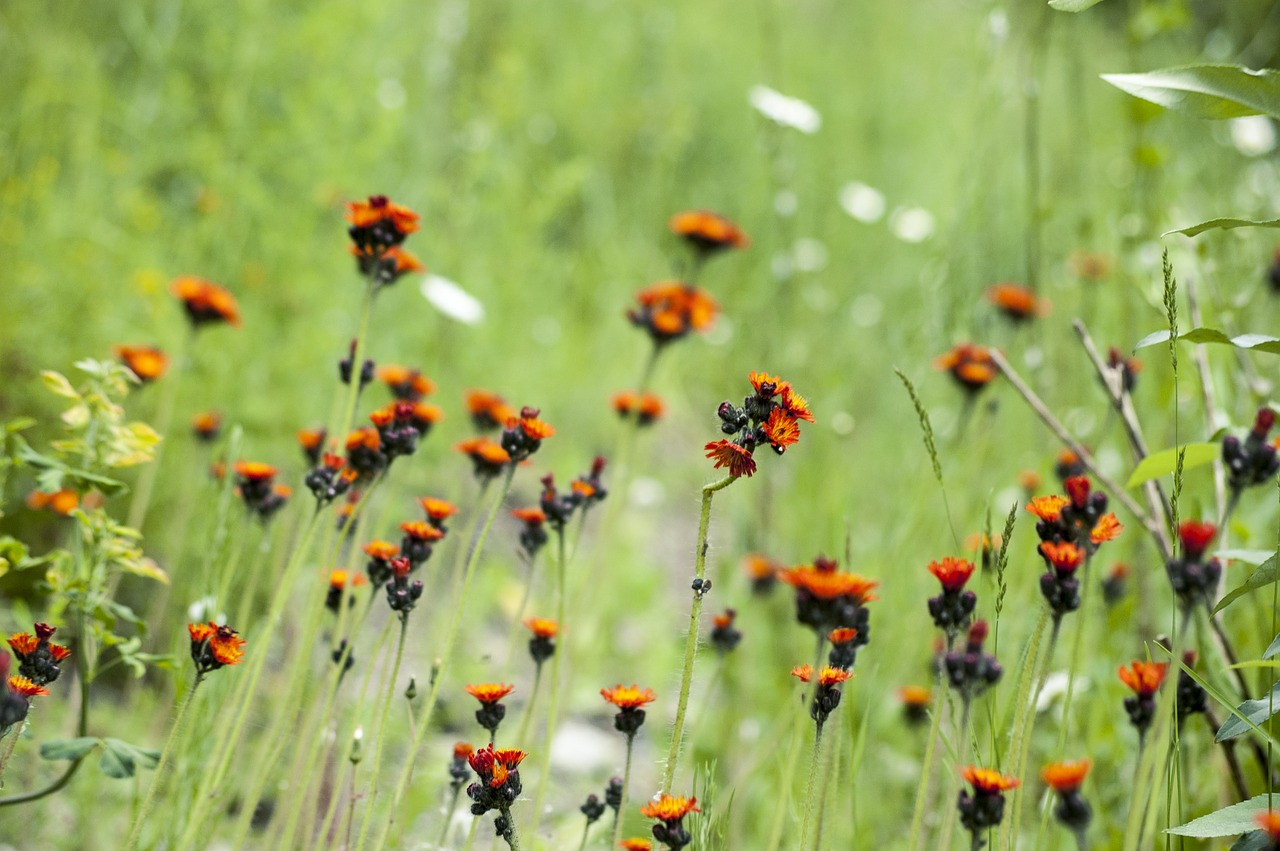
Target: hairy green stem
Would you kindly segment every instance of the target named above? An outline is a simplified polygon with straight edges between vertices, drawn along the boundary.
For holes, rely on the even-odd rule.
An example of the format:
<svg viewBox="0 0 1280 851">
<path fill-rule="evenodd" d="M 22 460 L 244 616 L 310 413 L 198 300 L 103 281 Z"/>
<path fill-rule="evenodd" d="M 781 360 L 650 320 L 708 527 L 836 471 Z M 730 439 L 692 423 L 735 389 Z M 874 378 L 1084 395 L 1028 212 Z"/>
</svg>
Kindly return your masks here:
<svg viewBox="0 0 1280 851">
<path fill-rule="evenodd" d="M 816 727 L 814 744 L 806 787 L 805 803 L 800 842 L 797 847 L 803 851 L 807 851 L 809 834 L 812 817 L 813 803 L 815 784 L 818 773 L 822 739 L 823 723 L 818 721 Z"/>
<path fill-rule="evenodd" d="M 147 795 L 135 819 L 125 848 L 132 849 L 137 847 L 146 820 L 153 806 L 163 779 L 163 773 L 172 755 L 175 744 L 181 731 L 183 722 L 197 690 L 203 679 L 203 674 L 198 674 L 178 707 L 175 718 L 155 770 L 152 782 Z"/>
<path fill-rule="evenodd" d="M 391 675 L 385 690 L 378 725 L 378 738 L 370 780 L 370 790 L 366 813 L 356 846 L 363 847 L 372 820 L 377 798 L 379 775 L 385 743 L 388 737 L 387 725 L 389 717 L 391 700 L 396 690 L 396 682 L 402 661 L 407 633 L 408 613 L 403 611 L 400 615 L 400 632 Z"/>
<path fill-rule="evenodd" d="M 934 757 L 941 727 L 942 707 L 935 704 L 928 741 L 925 753 L 921 777 L 917 789 L 908 850 L 915 851 L 918 847 L 935 764 Z M 939 687 L 939 694 L 945 699 L 947 692 Z"/>
<path fill-rule="evenodd" d="M 610 848 L 615 849 L 619 847 L 622 838 L 623 822 L 622 815 L 625 811 L 628 798 L 629 784 L 632 762 L 633 745 L 635 734 L 631 733 L 627 738 L 626 755 L 620 801 L 615 820 L 614 829 Z"/>
<path fill-rule="evenodd" d="M 535 794 L 533 819 L 531 831 L 535 836 L 540 825 L 546 791 L 549 787 L 550 755 L 558 718 L 561 689 L 560 665 L 569 648 L 568 641 L 562 641 L 562 646 L 552 658 L 549 706 L 542 744 L 541 765 L 539 772 L 538 790 Z M 557 620 L 561 636 L 565 633 L 567 558 L 564 531 L 561 527 L 557 535 L 557 563 L 556 574 Z M 523 741 L 516 743 L 518 747 L 523 747 Z"/>
</svg>

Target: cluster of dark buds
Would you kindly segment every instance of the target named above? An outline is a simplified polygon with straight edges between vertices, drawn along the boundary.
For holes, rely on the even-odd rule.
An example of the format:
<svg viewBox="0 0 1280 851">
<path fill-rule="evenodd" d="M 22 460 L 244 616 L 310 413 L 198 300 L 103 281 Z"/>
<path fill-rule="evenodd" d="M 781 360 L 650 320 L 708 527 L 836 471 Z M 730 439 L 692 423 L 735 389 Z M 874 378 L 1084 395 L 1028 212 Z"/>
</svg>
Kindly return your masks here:
<svg viewBox="0 0 1280 851">
<path fill-rule="evenodd" d="M 928 600 L 928 609 L 936 627 L 945 633 L 948 646 L 952 645 L 956 637 L 969 623 L 978 600 L 975 593 L 964 588 L 974 571 L 974 565 L 966 560 L 947 556 L 940 561 L 933 561 L 928 566 L 928 570 L 941 583 L 941 594 Z"/>
<path fill-rule="evenodd" d="M 191 643 L 190 652 L 196 669 L 197 679 L 201 679 L 208 673 L 223 667 L 238 664 L 243 658 L 246 641 L 240 638 L 237 631 L 225 625 L 219 625 L 211 621 L 207 623 L 193 623 L 188 626 Z"/>
<path fill-rule="evenodd" d="M 39 686 L 45 686 L 57 680 L 61 672 L 59 664 L 71 654 L 67 647 L 49 641 L 57 629 L 47 623 L 37 622 L 33 627 L 34 634 L 25 632 L 12 634 L 6 641 L 19 662 L 18 674 Z"/>
<path fill-rule="evenodd" d="M 957 804 L 961 823 L 972 835 L 972 848 L 976 849 L 985 844 L 979 835 L 984 831 L 1000 824 L 1003 818 L 1005 806 L 1004 792 L 1020 786 L 1020 781 L 992 769 L 985 769 L 970 765 L 962 769 L 961 774 L 972 787 L 972 792 L 963 789 L 959 794 Z"/>
<path fill-rule="evenodd" d="M 1131 394 L 1135 388 L 1138 374 L 1142 368 L 1141 361 L 1133 357 L 1126 357 L 1119 348 L 1113 347 L 1109 349 L 1107 364 L 1112 370 L 1118 370 L 1121 378 L 1121 386 L 1124 393 Z"/>
<path fill-rule="evenodd" d="M 357 259 L 359 272 L 377 286 L 390 284 L 407 272 L 422 270 L 421 262 L 400 247 L 408 235 L 418 230 L 419 215 L 406 207 L 393 203 L 385 196 L 371 196 L 368 200 L 348 203 L 346 217 L 350 226 L 348 232 L 353 242 L 351 252 Z"/>
<path fill-rule="evenodd" d="M 611 402 L 614 410 L 620 418 L 625 420 L 635 416 L 637 426 L 643 427 L 651 425 L 663 417 L 665 410 L 665 406 L 661 398 L 655 394 L 648 392 L 639 392 L 627 390 L 616 393 L 612 398 Z"/>
<path fill-rule="evenodd" d="M 856 641 L 858 634 L 856 629 L 844 627 L 831 630 L 827 636 L 832 646 L 828 656 L 828 663 L 833 667 L 848 670 L 852 669 L 856 660 L 857 645 Z"/>
<path fill-rule="evenodd" d="M 898 696 L 901 702 L 904 720 L 911 726 L 920 726 L 928 721 L 928 712 L 932 699 L 932 695 L 929 689 L 921 686 L 903 686 L 898 691 Z"/>
<path fill-rule="evenodd" d="M 540 508 L 520 508 L 512 510 L 511 515 L 524 523 L 519 536 L 519 541 L 523 551 L 531 560 L 550 539 L 545 527 L 547 516 Z"/>
<path fill-rule="evenodd" d="M 6 654 L 0 657 L 0 737 L 5 736 L 12 726 L 25 720 L 29 712 L 31 698 L 38 696 L 48 696 L 48 689 L 33 682 L 30 678 L 19 675 L 10 676 L 11 658 Z"/>
<path fill-rule="evenodd" d="M 348 640 L 343 638 L 331 653 L 331 659 L 335 665 L 341 665 L 340 679 L 355 665 L 355 657 Z"/>
<path fill-rule="evenodd" d="M 605 793 L 605 802 L 617 815 L 622 803 L 623 778 L 616 776 L 610 778 L 606 786 Z"/>
<path fill-rule="evenodd" d="M 1265 483 L 1273 479 L 1280 470 L 1280 460 L 1277 456 L 1276 447 L 1270 444 L 1267 439 L 1276 419 L 1276 412 L 1268 406 L 1258 409 L 1253 427 L 1243 442 L 1233 435 L 1224 436 L 1222 447 L 1222 457 L 1227 473 L 1227 480 L 1233 503 L 1245 488 Z"/>
<path fill-rule="evenodd" d="M 710 641 L 715 650 L 724 656 L 734 650 L 742 639 L 742 632 L 734 627 L 734 623 L 737 613 L 734 608 L 727 608 L 722 614 L 714 617 L 713 622 L 713 628 L 710 633 Z"/>
<path fill-rule="evenodd" d="M 434 406 L 404 401 L 397 401 L 378 409 L 370 414 L 370 420 L 378 432 L 382 451 L 386 457 L 388 465 L 398 457 L 411 455 L 416 451 L 418 442 L 430 429 L 434 422 L 439 419 L 438 415 L 430 412 L 426 418 L 419 416 L 419 409 L 428 412 L 435 411 Z"/>
<path fill-rule="evenodd" d="M 374 540 L 364 545 L 363 550 L 370 558 L 366 565 L 366 572 L 371 583 L 377 586 L 385 585 L 391 578 L 393 574 L 391 562 L 400 555 L 400 548 L 392 543 L 380 540 Z"/>
<path fill-rule="evenodd" d="M 357 346 L 357 341 L 353 339 L 349 344 L 348 355 L 338 362 L 338 370 L 341 383 L 350 386 L 354 367 L 354 362 Z M 359 376 L 359 391 L 363 392 L 364 388 L 375 379 L 375 362 L 371 359 L 365 359 L 361 364 Z"/>
<path fill-rule="evenodd" d="M 854 676 L 850 670 L 827 665 L 817 674 L 817 684 L 810 709 L 810 714 L 817 724 L 820 731 L 829 716 L 839 705 L 841 698 L 841 685 Z M 814 671 L 812 665 L 807 664 L 794 667 L 790 674 L 805 683 L 810 683 L 814 677 Z"/>
<path fill-rule="evenodd" d="M 983 646 L 989 630 L 987 622 L 979 619 L 970 626 L 965 647 L 961 649 L 948 651 L 943 658 L 943 668 L 949 684 L 958 692 L 966 703 L 979 696 L 998 681 L 1002 675 L 1003 669 L 994 656 L 985 652 Z"/>
<path fill-rule="evenodd" d="M 586 822 L 589 827 L 601 818 L 607 809 L 605 803 L 594 793 L 589 795 L 579 809 L 586 818 Z"/>
<path fill-rule="evenodd" d="M 324 453 L 322 459 L 306 475 L 304 482 L 317 501 L 318 506 L 326 505 L 347 492 L 359 477 L 359 473 L 353 468 L 348 466 L 342 457 L 331 453 Z"/>
<path fill-rule="evenodd" d="M 352 574 L 343 569 L 334 569 L 329 573 L 325 607 L 335 612 L 340 611 L 344 596 L 348 598 L 349 604 L 354 604 L 354 597 L 349 594 L 347 589 L 362 586 L 367 582 L 365 576 L 360 574 Z"/>
<path fill-rule="evenodd" d="M 641 809 L 641 814 L 646 818 L 656 819 L 659 823 L 653 826 L 652 831 L 654 838 L 674 851 L 684 847 L 691 843 L 692 837 L 683 826 L 683 819 L 692 812 L 702 812 L 697 806 L 696 798 L 686 798 L 662 793 L 658 799 L 646 803 Z"/>
<path fill-rule="evenodd" d="M 1177 684 L 1176 700 L 1177 720 L 1179 726 L 1193 714 L 1204 714 L 1208 709 L 1207 694 L 1204 688 L 1185 670 L 1180 669 Z M 1195 651 L 1187 651 L 1183 654 L 1182 661 L 1187 669 L 1193 669 L 1197 660 L 1197 655 Z"/>
<path fill-rule="evenodd" d="M 1124 598 L 1127 588 L 1127 580 L 1129 573 L 1128 565 L 1121 563 L 1116 563 L 1101 583 L 1104 601 L 1108 607 L 1116 605 Z"/>
<path fill-rule="evenodd" d="M 536 666 L 540 666 L 555 654 L 555 638 L 558 633 L 558 624 L 555 620 L 531 617 L 525 619 L 522 624 L 532 632 L 528 646 L 530 655 Z"/>
<path fill-rule="evenodd" d="M 475 714 L 477 722 L 490 733 L 490 746 L 495 739 L 497 730 L 506 714 L 506 707 L 501 701 L 515 690 L 515 685 L 498 683 L 468 684 L 464 690 L 479 701 L 480 707 Z"/>
<path fill-rule="evenodd" d="M 1222 571 L 1221 563 L 1215 558 L 1205 559 L 1206 550 L 1218 531 L 1212 523 L 1191 520 L 1181 523 L 1178 530 L 1181 543 L 1181 555 L 1169 561 L 1166 566 L 1171 585 L 1180 602 L 1188 609 L 1197 604 L 1212 605 Z"/>
<path fill-rule="evenodd" d="M 1115 515 L 1107 512 L 1107 496 L 1101 492 L 1092 492 L 1089 480 L 1084 475 L 1068 478 L 1064 484 L 1069 496 L 1053 495 L 1034 497 L 1027 506 L 1027 510 L 1040 518 L 1035 527 L 1041 542 L 1073 543 L 1083 551 L 1086 559 L 1092 556 L 1098 546 L 1117 537 L 1123 528 Z"/>
<path fill-rule="evenodd" d="M 1085 552 L 1074 543 L 1066 542 L 1045 541 L 1040 544 L 1038 550 L 1046 564 L 1047 570 L 1040 578 L 1040 589 L 1056 623 L 1066 614 L 1077 610 L 1081 606 L 1080 583 L 1075 574 L 1077 570 L 1085 560 Z"/>
<path fill-rule="evenodd" d="M 264 523 L 277 513 L 284 506 L 291 494 L 291 490 L 288 486 L 274 482 L 278 470 L 273 466 L 258 462 L 240 461 L 233 466 L 237 476 L 237 488 L 246 508 Z"/>
<path fill-rule="evenodd" d="M 403 620 L 413 609 L 423 593 L 424 587 L 421 581 L 408 582 L 408 577 L 412 567 L 410 560 L 404 557 L 398 557 L 391 560 L 389 564 L 393 577 L 384 585 L 387 596 L 388 604 L 392 611 L 398 612 Z"/>
<path fill-rule="evenodd" d="M 614 720 L 615 729 L 632 738 L 643 724 L 646 716 L 646 711 L 641 707 L 657 699 L 655 692 L 648 688 L 641 689 L 636 685 L 625 687 L 620 684 L 615 687 L 601 689 L 601 695 L 607 702 L 619 708 Z"/>
<path fill-rule="evenodd" d="M 500 443 L 502 448 L 514 463 L 519 463 L 527 459 L 540 448 L 542 441 L 554 435 L 556 430 L 550 425 L 539 418 L 540 410 L 526 406 L 520 410 L 519 417 L 513 417 L 508 420 L 502 433 Z"/>
<path fill-rule="evenodd" d="M 1041 776 L 1047 786 L 1058 796 L 1053 812 L 1056 819 L 1076 836 L 1080 848 L 1086 847 L 1084 837 L 1092 818 L 1092 808 L 1080 793 L 1080 789 L 1092 765 L 1091 760 L 1085 759 L 1080 761 L 1054 763 L 1048 764 L 1042 769 Z"/>
<path fill-rule="evenodd" d="M 481 816 L 493 809 L 499 811 L 494 823 L 496 833 L 511 845 L 514 832 L 510 815 L 510 807 L 522 792 L 522 786 L 518 766 L 528 754 L 517 749 L 495 749 L 488 746 L 474 752 L 469 758 L 469 764 L 478 777 L 480 782 L 472 783 L 467 789 L 467 795 L 473 802 L 470 809 L 473 815 Z"/>
<path fill-rule="evenodd" d="M 469 764 L 469 759 L 475 751 L 469 743 L 459 742 L 453 746 L 452 757 L 448 769 L 451 789 L 456 793 L 470 777 Z"/>
<path fill-rule="evenodd" d="M 1128 666 L 1119 666 L 1118 673 L 1121 681 L 1135 693 L 1124 699 L 1124 706 L 1132 725 L 1138 730 L 1140 741 L 1143 740 L 1157 709 L 1155 695 L 1166 677 L 1168 664 L 1134 661 Z"/>
<path fill-rule="evenodd" d="M 813 629 L 820 634 L 826 634 L 832 629 L 845 627 L 855 629 L 857 634 L 853 641 L 854 648 L 863 646 L 869 642 L 869 612 L 865 604 L 877 599 L 872 592 L 879 582 L 852 573 L 840 572 L 836 561 L 819 556 L 813 564 L 777 571 L 777 577 L 796 589 L 796 615 L 798 622 Z"/>
<path fill-rule="evenodd" d="M 722 433 L 734 437 L 707 443 L 704 448 L 707 458 L 715 460 L 714 469 L 727 468 L 732 477 L 752 476 L 757 468 L 753 455 L 758 446 L 768 444 L 777 455 L 782 455 L 788 446 L 795 444 L 800 436 L 799 421 L 816 422 L 806 400 L 792 389 L 788 382 L 774 376 L 753 371 L 748 376 L 755 392 L 745 398 L 741 408 L 726 401 L 721 403 L 717 412 Z"/>
<path fill-rule="evenodd" d="M 561 533 L 576 511 L 581 509 L 584 513 L 607 496 L 607 492 L 603 486 L 601 476 L 607 461 L 598 455 L 593 461 L 589 473 L 574 480 L 566 493 L 559 493 L 554 483 L 554 475 L 549 473 L 541 478 L 542 490 L 540 497 L 540 508 L 546 523 L 550 525 L 557 533 Z"/>
<path fill-rule="evenodd" d="M 400 545 L 400 554 L 409 560 L 412 572 L 428 560 L 432 553 L 434 544 L 445 537 L 445 532 L 428 522 L 424 521 L 408 521 L 401 523 L 400 528 L 404 535 Z"/>
<path fill-rule="evenodd" d="M 485 437 L 474 437 L 456 444 L 454 449 L 467 455 L 473 463 L 473 475 L 484 485 L 503 471 L 512 460 L 510 454 L 498 443 Z"/>
</svg>

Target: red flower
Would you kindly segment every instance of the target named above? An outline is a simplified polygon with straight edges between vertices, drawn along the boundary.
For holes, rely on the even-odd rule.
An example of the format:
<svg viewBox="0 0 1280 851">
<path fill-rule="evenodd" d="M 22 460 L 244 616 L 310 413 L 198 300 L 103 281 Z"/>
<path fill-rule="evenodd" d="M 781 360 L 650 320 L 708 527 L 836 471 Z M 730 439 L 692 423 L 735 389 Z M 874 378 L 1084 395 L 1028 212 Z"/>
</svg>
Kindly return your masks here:
<svg viewBox="0 0 1280 851">
<path fill-rule="evenodd" d="M 962 769 L 961 773 L 965 780 L 970 783 L 977 792 L 990 794 L 1006 791 L 1017 787 L 1021 784 L 1019 780 L 1010 776 L 1006 776 L 995 770 L 982 768 L 971 765 Z"/>
<path fill-rule="evenodd" d="M 969 343 L 956 344 L 951 351 L 935 359 L 934 364 L 935 368 L 946 371 L 966 390 L 972 393 L 982 389 L 993 381 L 997 375 L 995 363 L 988 350 L 984 347 Z"/>
<path fill-rule="evenodd" d="M 706 453 L 706 457 L 715 460 L 714 469 L 728 468 L 730 475 L 737 477 L 750 477 L 756 472 L 757 466 L 750 452 L 742 446 L 724 439 L 705 444 L 704 449 Z"/>
<path fill-rule="evenodd" d="M 948 556 L 943 558 L 941 562 L 935 561 L 928 564 L 928 569 L 940 582 L 944 590 L 956 592 L 961 591 L 975 570 L 974 565 L 966 560 Z"/>
<path fill-rule="evenodd" d="M 1129 667 L 1120 666 L 1118 672 L 1120 679 L 1139 696 L 1149 696 L 1154 695 L 1161 685 L 1166 675 L 1168 667 L 1168 663 L 1151 663 L 1139 661 L 1133 661 Z"/>
</svg>

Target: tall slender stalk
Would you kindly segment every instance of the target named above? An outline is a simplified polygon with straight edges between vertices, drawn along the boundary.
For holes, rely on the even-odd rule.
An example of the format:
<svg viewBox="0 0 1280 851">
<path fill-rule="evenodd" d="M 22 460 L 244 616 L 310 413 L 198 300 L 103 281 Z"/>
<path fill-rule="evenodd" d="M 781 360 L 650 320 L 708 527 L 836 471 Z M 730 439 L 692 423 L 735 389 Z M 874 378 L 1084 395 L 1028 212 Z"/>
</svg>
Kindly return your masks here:
<svg viewBox="0 0 1280 851">
<path fill-rule="evenodd" d="M 1044 631 L 1050 619 L 1048 607 L 1043 607 L 1030 640 L 1024 669 L 1019 679 L 1019 687 L 1014 698 L 1015 713 L 1009 755 L 1009 764 L 1014 766 L 1014 776 L 1020 778 L 1024 775 L 1029 751 L 1030 730 L 1034 724 L 1035 708 L 1034 701 L 1029 700 L 1032 681 L 1036 682 L 1038 692 L 1040 677 L 1040 645 Z M 1011 848 L 1010 843 L 1018 821 L 1024 796 L 1020 787 L 1012 790 L 1012 814 L 1001 822 L 998 848 Z"/>
<path fill-rule="evenodd" d="M 627 803 L 632 762 L 633 745 L 635 734 L 631 733 L 627 737 L 626 755 L 620 801 L 619 806 L 615 815 L 613 834 L 610 848 L 617 849 L 621 842 L 623 827 L 623 813 L 625 812 Z"/>
<path fill-rule="evenodd" d="M 535 836 L 540 825 L 546 791 L 549 787 L 550 755 L 558 718 L 561 687 L 560 667 L 562 659 L 569 650 L 569 641 L 561 641 L 562 645 L 551 661 L 550 699 L 542 743 L 542 761 L 539 773 L 538 789 L 534 799 L 534 812 L 531 831 Z M 566 563 L 567 557 L 564 531 L 562 526 L 557 532 L 557 566 L 556 570 L 557 620 L 561 636 L 565 634 L 566 626 L 564 621 L 566 612 Z M 518 747 L 524 742 L 517 742 Z"/>
<path fill-rule="evenodd" d="M 935 763 L 934 756 L 939 737 L 943 707 L 935 703 L 928 741 L 926 749 L 921 777 L 917 789 L 908 850 L 914 851 L 918 848 Z M 939 687 L 938 692 L 944 703 L 948 692 Z"/>
<path fill-rule="evenodd" d="M 392 698 L 396 690 L 396 683 L 403 656 L 407 633 L 408 612 L 401 612 L 399 637 L 391 674 L 385 691 L 379 718 L 376 749 L 370 779 L 370 791 L 365 815 L 357 843 L 357 848 L 363 846 L 373 819 L 378 793 L 378 782 L 384 748 L 388 735 L 387 726 Z"/>
<path fill-rule="evenodd" d="M 154 422 L 155 431 L 166 439 L 169 435 L 182 374 L 186 372 L 189 366 L 188 353 L 197 332 L 191 327 L 173 357 L 178 367 L 167 382 L 163 382 Z M 126 523 L 129 527 L 140 530 L 148 512 L 158 475 L 164 444 L 163 440 L 155 446 L 153 458 L 143 469 L 134 490 Z"/>
<path fill-rule="evenodd" d="M 678 699 L 676 716 L 661 791 L 672 795 L 673 783 L 682 742 L 683 730 L 699 636 L 699 619 L 703 598 L 701 593 L 695 592 L 692 604 L 686 643 L 680 694 Z M 712 500 L 715 493 L 731 485 L 739 477 L 731 475 L 703 487 L 697 542 L 695 552 L 695 578 L 700 581 L 704 579 L 708 544 L 708 533 Z"/>
<path fill-rule="evenodd" d="M 174 746 L 182 729 L 182 725 L 197 689 L 203 680 L 203 674 L 198 674 L 178 707 L 175 718 L 155 770 L 154 776 L 146 797 L 137 813 L 126 847 L 130 849 L 136 848 L 147 818 L 153 806 L 163 779 L 163 773 L 172 755 Z"/>
<path fill-rule="evenodd" d="M 809 845 L 808 840 L 812 818 L 814 791 L 817 776 L 819 771 L 823 728 L 823 724 L 820 720 L 816 726 L 815 739 L 806 786 L 805 804 L 800 842 L 797 847 L 803 851 L 807 851 Z"/>
<path fill-rule="evenodd" d="M 391 797 L 389 815 L 373 847 L 381 849 L 385 848 L 392 824 L 408 785 L 416 755 L 426 737 L 451 658 L 464 610 L 468 601 L 467 593 L 487 537 L 502 503 L 510 489 L 516 469 L 516 464 L 508 464 L 502 486 L 496 495 L 464 570 L 462 588 L 448 630 L 439 668 L 435 673 L 435 677 L 416 732 L 406 754 L 403 767 Z"/>
<path fill-rule="evenodd" d="M 811 687 L 807 690 L 801 712 L 796 714 L 792 726 L 792 736 L 783 775 L 783 786 L 766 847 L 768 851 L 777 851 L 780 847 L 789 809 L 792 788 L 803 737 L 803 727 L 804 719 L 813 703 L 820 681 L 820 676 L 814 676 Z M 816 673 L 820 671 L 826 636 L 819 631 L 812 670 Z"/>
</svg>

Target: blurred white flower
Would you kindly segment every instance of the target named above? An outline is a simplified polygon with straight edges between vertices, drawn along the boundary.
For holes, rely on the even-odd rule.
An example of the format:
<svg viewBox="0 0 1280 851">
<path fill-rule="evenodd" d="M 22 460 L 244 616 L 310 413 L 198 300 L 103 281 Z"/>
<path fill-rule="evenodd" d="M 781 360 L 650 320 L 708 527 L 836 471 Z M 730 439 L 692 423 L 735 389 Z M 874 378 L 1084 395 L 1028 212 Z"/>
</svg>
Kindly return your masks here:
<svg viewBox="0 0 1280 851">
<path fill-rule="evenodd" d="M 903 241 L 911 243 L 917 243 L 927 240 L 934 234 L 935 224 L 933 215 L 927 210 L 918 207 L 896 208 L 890 218 L 890 228 L 896 237 Z"/>
<path fill-rule="evenodd" d="M 472 325 L 479 323 L 484 317 L 484 310 L 480 301 L 461 288 L 457 283 L 437 275 L 428 275 L 422 282 L 420 286 L 421 293 L 435 308 L 448 317 L 465 324 Z"/>
<path fill-rule="evenodd" d="M 807 134 L 812 134 L 821 128 L 821 117 L 814 107 L 802 100 L 787 96 L 767 86 L 753 86 L 749 93 L 749 99 L 752 106 L 765 117 L 780 125 L 793 128 Z"/>
<path fill-rule="evenodd" d="M 1238 151 L 1247 156 L 1259 156 L 1272 152 L 1277 146 L 1277 134 L 1272 120 L 1266 116 L 1259 115 L 1232 119 L 1229 123 L 1231 139 Z"/>
<path fill-rule="evenodd" d="M 1069 674 L 1066 670 L 1052 673 L 1046 677 L 1037 700 L 1036 707 L 1037 712 L 1043 712 L 1050 708 L 1058 698 L 1065 696 L 1069 679 Z M 1089 689 L 1089 680 L 1086 676 L 1078 675 L 1073 686 L 1073 700 Z"/>
<path fill-rule="evenodd" d="M 839 195 L 839 202 L 842 208 L 852 217 L 864 223 L 874 223 L 882 218 L 886 209 L 886 199 L 882 192 L 861 182 L 853 181 L 844 186 Z"/>
<path fill-rule="evenodd" d="M 188 609 L 189 622 L 202 623 L 212 621 L 219 624 L 226 624 L 226 613 L 218 611 L 217 598 L 211 595 L 201 598 L 191 603 Z"/>
</svg>

